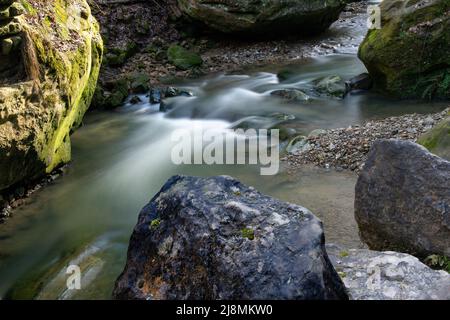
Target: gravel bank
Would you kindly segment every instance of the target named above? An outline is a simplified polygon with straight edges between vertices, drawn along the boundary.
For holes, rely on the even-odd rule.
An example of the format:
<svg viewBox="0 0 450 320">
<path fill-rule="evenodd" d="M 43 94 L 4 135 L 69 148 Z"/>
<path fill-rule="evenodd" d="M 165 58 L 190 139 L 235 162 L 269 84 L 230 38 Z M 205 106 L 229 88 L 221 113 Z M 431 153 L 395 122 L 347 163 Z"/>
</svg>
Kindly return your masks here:
<svg viewBox="0 0 450 320">
<path fill-rule="evenodd" d="M 311 136 L 306 139 L 306 144 L 299 150 L 292 154 L 286 156 L 283 160 L 287 162 L 289 169 L 294 169 L 306 164 L 311 164 L 325 168 L 334 168 L 340 170 L 351 170 L 357 172 L 361 170 L 366 160 L 366 156 L 374 142 L 379 139 L 388 139 L 392 138 L 416 142 L 419 137 L 430 129 L 446 116 L 450 109 L 450 107 L 439 113 L 429 115 L 413 114 L 387 118 L 382 120 L 369 121 L 361 125 L 357 125 L 346 128 L 342 128 L 327 130 L 323 133 L 316 136 Z"/>
</svg>

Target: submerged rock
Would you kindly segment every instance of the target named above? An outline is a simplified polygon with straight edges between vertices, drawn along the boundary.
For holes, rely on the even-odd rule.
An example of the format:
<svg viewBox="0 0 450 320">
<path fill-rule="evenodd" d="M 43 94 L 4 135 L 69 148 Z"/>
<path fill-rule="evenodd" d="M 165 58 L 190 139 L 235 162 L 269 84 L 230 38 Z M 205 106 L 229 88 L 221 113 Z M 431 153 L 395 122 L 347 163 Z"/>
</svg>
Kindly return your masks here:
<svg viewBox="0 0 450 320">
<path fill-rule="evenodd" d="M 334 266 L 344 283 L 351 299 L 358 300 L 450 300 L 450 274 L 444 271 L 437 271 L 430 268 L 418 260 L 417 258 L 407 254 L 394 252 L 381 252 L 362 249 L 353 249 L 347 250 L 335 245 L 327 244 L 326 248 L 330 258 Z"/>
<path fill-rule="evenodd" d="M 102 43 L 97 22 L 91 14 L 89 6 L 85 0 L 59 1 L 39 1 L 39 8 L 33 8 L 36 2 L 28 3 L 21 11 L 9 10 L 9 17 L 1 16 L 0 21 L 0 41 L 2 48 L 0 61 L 0 191 L 27 180 L 31 180 L 50 172 L 57 167 L 71 159 L 70 133 L 80 125 L 84 114 L 88 108 L 95 90 L 102 57 Z M 18 5 L 18 1 L 1 1 L 3 5 Z M 10 17 L 23 12 L 23 15 Z"/>
<path fill-rule="evenodd" d="M 374 80 L 375 89 L 392 95 L 404 98 L 450 98 L 450 36 L 450 0 L 384 0 L 381 4 L 381 29 L 373 29 L 369 31 L 359 50 L 359 57 L 363 61 Z"/>
<path fill-rule="evenodd" d="M 346 299 L 347 295 L 341 281 L 332 266 L 325 251 L 322 224 L 313 214 L 303 207 L 283 202 L 261 194 L 253 188 L 244 185 L 230 177 L 203 178 L 176 176 L 169 180 L 161 190 L 142 211 L 130 241 L 127 264 L 124 271 L 117 280 L 113 295 L 116 299 L 248 299 Z"/>
<path fill-rule="evenodd" d="M 338 19 L 340 13 L 346 4 L 339 0 L 318 1 L 320 0 L 291 0 L 285 1 L 263 0 L 223 0 L 219 1 L 203 0 L 177 0 L 182 12 L 189 17 L 199 21 L 218 31 L 226 33 L 255 33 L 274 34 L 281 32 L 292 34 L 308 34 L 320 32 L 328 28 L 332 23 Z"/>
<path fill-rule="evenodd" d="M 271 92 L 271 95 L 279 97 L 291 102 L 307 102 L 311 100 L 311 97 L 301 90 L 297 89 L 280 89 Z"/>
<path fill-rule="evenodd" d="M 423 257 L 433 254 L 450 256 L 450 162 L 431 154 L 424 148 L 412 142 L 396 140 L 379 140 L 373 144 L 366 163 L 356 185 L 355 206 L 355 217 L 358 223 L 362 240 L 368 244 L 371 249 L 380 250 L 391 250 L 409 253 Z"/>
</svg>

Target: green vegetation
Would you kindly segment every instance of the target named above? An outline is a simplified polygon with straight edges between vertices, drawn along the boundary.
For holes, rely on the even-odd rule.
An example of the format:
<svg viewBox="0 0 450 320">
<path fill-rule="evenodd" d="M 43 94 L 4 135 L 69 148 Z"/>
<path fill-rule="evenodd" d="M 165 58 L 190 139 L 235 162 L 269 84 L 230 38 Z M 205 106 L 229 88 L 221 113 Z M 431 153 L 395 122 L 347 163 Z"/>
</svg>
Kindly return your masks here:
<svg viewBox="0 0 450 320">
<path fill-rule="evenodd" d="M 150 229 L 155 230 L 153 229 L 157 229 L 160 225 L 161 223 L 161 219 L 157 218 L 157 219 L 152 220 L 150 224 Z"/>
<path fill-rule="evenodd" d="M 431 255 L 425 259 L 425 263 L 429 266 L 434 269 L 443 270 L 449 273 L 450 273 L 450 258 L 445 256 L 435 255 Z"/>
<path fill-rule="evenodd" d="M 192 68 L 201 66 L 203 62 L 202 58 L 197 54 L 193 52 L 189 51 L 182 47 L 178 45 L 173 45 L 168 48 L 167 53 L 167 57 L 170 63 L 182 70 L 187 70 Z"/>
<path fill-rule="evenodd" d="M 241 234 L 243 238 L 246 238 L 250 240 L 254 240 L 255 238 L 255 233 L 253 229 L 249 228 L 245 228 L 241 230 Z"/>
</svg>

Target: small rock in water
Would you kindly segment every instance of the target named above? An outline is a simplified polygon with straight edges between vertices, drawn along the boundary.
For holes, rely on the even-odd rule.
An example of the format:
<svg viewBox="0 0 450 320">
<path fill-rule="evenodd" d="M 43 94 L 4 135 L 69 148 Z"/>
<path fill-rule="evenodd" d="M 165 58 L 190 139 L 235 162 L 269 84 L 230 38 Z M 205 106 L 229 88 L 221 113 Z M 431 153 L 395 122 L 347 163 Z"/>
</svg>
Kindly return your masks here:
<svg viewBox="0 0 450 320">
<path fill-rule="evenodd" d="M 138 97 L 140 96 L 134 96 L 130 99 L 130 103 L 133 104 L 137 104 L 143 101 Z"/>
<path fill-rule="evenodd" d="M 354 90 L 369 90 L 372 88 L 373 84 L 373 80 L 369 74 L 367 73 L 363 73 L 359 75 L 350 79 L 349 81 L 345 82 L 347 92 L 350 92 Z"/>
<path fill-rule="evenodd" d="M 341 77 L 337 75 L 332 75 L 334 76 L 329 76 L 318 79 L 313 82 L 315 91 L 320 95 L 324 95 L 333 97 L 338 98 L 343 98 L 346 92 L 346 86 L 344 82 Z"/>
<path fill-rule="evenodd" d="M 151 104 L 160 104 L 162 100 L 162 95 L 160 90 L 158 89 L 151 89 L 150 92 L 150 96 L 149 100 Z"/>
<path fill-rule="evenodd" d="M 281 90 L 276 90 L 271 92 L 271 95 L 280 97 L 288 101 L 295 102 L 302 102 L 300 101 L 306 102 L 312 100 L 310 99 L 312 98 L 302 91 L 297 89 L 279 89 Z"/>
</svg>

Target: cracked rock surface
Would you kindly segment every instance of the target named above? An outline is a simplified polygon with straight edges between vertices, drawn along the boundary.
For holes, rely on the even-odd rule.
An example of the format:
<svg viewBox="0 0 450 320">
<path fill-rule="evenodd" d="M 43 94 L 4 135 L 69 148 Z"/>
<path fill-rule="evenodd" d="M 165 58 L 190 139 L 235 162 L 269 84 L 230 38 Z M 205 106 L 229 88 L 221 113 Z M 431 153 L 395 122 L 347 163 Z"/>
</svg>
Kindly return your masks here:
<svg viewBox="0 0 450 320">
<path fill-rule="evenodd" d="M 331 299 L 348 299 L 343 285 L 327 256 L 322 223 L 307 209 L 266 196 L 230 177 L 225 176 L 206 178 L 175 176 L 169 180 L 161 190 L 142 211 L 130 241 L 127 264 L 124 271 L 117 281 L 113 294 L 116 299 Z"/>
</svg>

